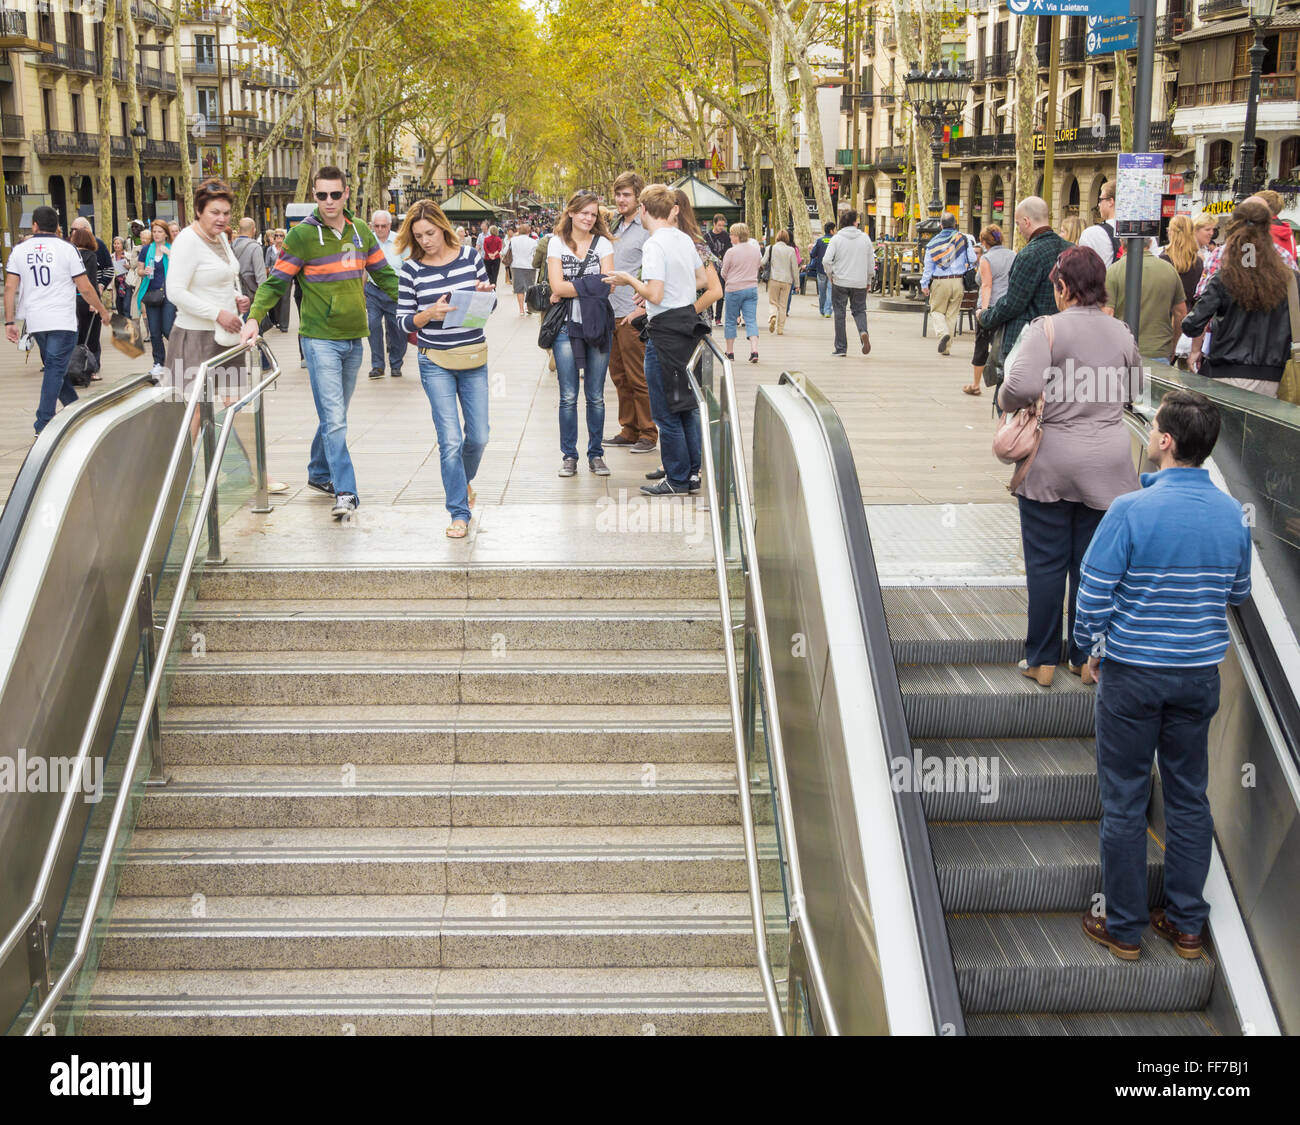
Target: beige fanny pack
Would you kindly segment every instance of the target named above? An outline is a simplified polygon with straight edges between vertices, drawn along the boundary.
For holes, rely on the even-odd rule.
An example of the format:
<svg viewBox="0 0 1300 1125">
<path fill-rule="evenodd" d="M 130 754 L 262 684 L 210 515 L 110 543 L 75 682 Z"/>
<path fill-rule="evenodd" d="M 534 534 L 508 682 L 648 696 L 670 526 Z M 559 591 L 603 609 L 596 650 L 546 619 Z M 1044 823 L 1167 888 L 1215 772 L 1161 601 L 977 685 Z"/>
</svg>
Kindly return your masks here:
<svg viewBox="0 0 1300 1125">
<path fill-rule="evenodd" d="M 466 344 L 447 349 L 421 348 L 418 353 L 446 370 L 467 370 L 487 365 L 488 351 L 486 342 L 475 344 Z"/>
</svg>

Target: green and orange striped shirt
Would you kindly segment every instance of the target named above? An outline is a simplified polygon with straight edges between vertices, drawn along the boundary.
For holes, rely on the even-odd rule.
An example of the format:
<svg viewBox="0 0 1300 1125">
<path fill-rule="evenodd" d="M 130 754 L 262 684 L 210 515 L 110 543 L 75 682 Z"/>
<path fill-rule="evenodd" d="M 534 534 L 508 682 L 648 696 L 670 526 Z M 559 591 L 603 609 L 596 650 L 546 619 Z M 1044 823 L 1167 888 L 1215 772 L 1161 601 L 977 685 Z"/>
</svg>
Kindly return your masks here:
<svg viewBox="0 0 1300 1125">
<path fill-rule="evenodd" d="M 296 277 L 301 281 L 303 296 L 299 334 L 311 338 L 335 340 L 361 339 L 369 334 L 364 286 L 367 272 L 379 288 L 396 301 L 398 293 L 398 278 L 369 226 L 345 209 L 345 224 L 340 234 L 323 223 L 318 210 L 287 232 L 284 247 L 265 283 L 259 287 L 248 318 L 260 321 L 278 303 Z"/>
</svg>

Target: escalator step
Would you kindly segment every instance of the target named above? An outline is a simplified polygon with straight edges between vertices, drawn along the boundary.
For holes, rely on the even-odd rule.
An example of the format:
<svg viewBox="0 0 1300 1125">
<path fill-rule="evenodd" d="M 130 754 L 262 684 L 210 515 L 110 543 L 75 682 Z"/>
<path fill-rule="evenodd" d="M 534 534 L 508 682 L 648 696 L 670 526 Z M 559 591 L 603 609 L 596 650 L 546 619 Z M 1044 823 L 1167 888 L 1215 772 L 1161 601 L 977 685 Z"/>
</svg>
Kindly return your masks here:
<svg viewBox="0 0 1300 1125">
<path fill-rule="evenodd" d="M 912 761 L 920 763 L 920 787 L 926 814 L 929 821 L 992 821 L 1100 818 L 1101 810 L 1095 762 L 1095 742 L 1090 739 L 1019 739 L 956 739 L 916 743 Z M 928 762 L 938 758 L 944 765 L 944 784 L 926 785 Z M 918 772 L 913 768 L 913 784 Z M 977 784 L 968 784 L 973 776 Z"/>
<path fill-rule="evenodd" d="M 967 1033 L 974 1036 L 1213 1036 L 1218 1034 L 1202 1012 L 1139 1012 L 1116 1014 L 1109 1013 L 1073 1015 L 1041 1014 L 1007 1014 L 976 1016 L 967 1019 Z"/>
<path fill-rule="evenodd" d="M 911 738 L 1087 738 L 1094 733 L 1094 690 L 1060 667 L 1052 688 L 1044 688 L 1022 674 L 1014 665 L 994 664 L 971 665 L 949 664 L 941 665 L 903 665 L 897 669 Z"/>
<path fill-rule="evenodd" d="M 930 824 L 930 836 L 944 908 L 950 913 L 968 912 L 1084 911 L 1100 887 L 1099 826 L 1095 821 L 1056 821 L 1043 823 L 978 823 Z M 1154 906 L 1163 902 L 1163 853 L 1152 837 L 1148 836 L 1148 899 Z"/>
<path fill-rule="evenodd" d="M 1202 1009 L 1208 1002 L 1216 966 L 1209 954 L 1192 961 L 1179 958 L 1170 945 L 1147 930 L 1141 939 L 1141 960 L 1123 962 L 1085 936 L 1081 927 L 1081 912 L 1040 914 L 953 914 L 947 918 L 963 1009 L 969 1016 L 997 1013 L 1181 1012 Z"/>
<path fill-rule="evenodd" d="M 1014 663 L 1023 656 L 1026 621 L 1026 596 L 1024 588 L 889 588 L 883 592 L 892 645 L 897 663 L 903 664 L 966 663 Z"/>
</svg>

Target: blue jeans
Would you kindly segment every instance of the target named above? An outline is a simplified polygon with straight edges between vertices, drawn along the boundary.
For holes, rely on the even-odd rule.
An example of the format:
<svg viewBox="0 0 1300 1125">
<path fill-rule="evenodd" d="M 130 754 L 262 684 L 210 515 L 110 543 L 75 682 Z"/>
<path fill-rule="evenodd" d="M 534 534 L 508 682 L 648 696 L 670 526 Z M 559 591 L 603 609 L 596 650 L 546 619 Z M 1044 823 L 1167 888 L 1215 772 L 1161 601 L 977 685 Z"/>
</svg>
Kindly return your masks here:
<svg viewBox="0 0 1300 1125">
<path fill-rule="evenodd" d="M 817 284 L 819 311 L 824 318 L 832 314 L 831 286 L 826 274 L 818 272 L 817 277 Z"/>
<path fill-rule="evenodd" d="M 1062 652 L 1062 606 L 1068 594 L 1067 629 L 1069 663 L 1077 667 L 1087 661 L 1088 653 L 1077 646 L 1073 640 L 1081 561 L 1105 513 L 1078 502 L 1068 501 L 1044 502 L 1018 497 L 1028 599 L 1028 616 L 1025 657 L 1030 667 L 1059 664 Z"/>
<path fill-rule="evenodd" d="M 168 301 L 160 305 L 144 305 L 150 336 L 150 342 L 153 359 L 156 365 L 166 365 L 166 340 L 172 329 L 176 314 L 176 307 Z"/>
<path fill-rule="evenodd" d="M 300 337 L 319 421 L 312 443 L 308 471 L 308 478 L 317 482 L 331 482 L 337 494 L 348 493 L 358 497 L 355 473 L 346 443 L 347 408 L 355 388 L 357 374 L 363 358 L 362 340 L 334 340 Z"/>
<path fill-rule="evenodd" d="M 743 315 L 746 337 L 756 337 L 758 333 L 757 300 L 757 285 L 743 289 L 727 291 L 725 295 L 724 330 L 724 337 L 729 343 L 736 338 L 738 321 Z"/>
<path fill-rule="evenodd" d="M 560 394 L 558 415 L 562 458 L 577 459 L 577 401 L 579 385 L 579 373 L 567 325 L 557 335 L 553 348 Z M 588 439 L 587 458 L 603 457 L 603 432 L 605 421 L 604 385 L 609 359 L 609 347 L 603 350 L 584 340 L 586 352 L 584 382 Z"/>
<path fill-rule="evenodd" d="M 367 283 L 365 287 L 369 333 L 369 339 L 372 369 L 383 371 L 385 354 L 384 338 L 387 331 L 387 349 L 388 367 L 393 375 L 399 375 L 408 345 L 407 335 L 399 330 L 396 314 L 397 303 L 375 285 Z"/>
<path fill-rule="evenodd" d="M 489 398 L 487 365 L 463 370 L 446 369 L 421 354 L 418 361 L 422 384 L 431 406 L 438 440 L 441 473 L 447 509 L 452 519 L 468 522 L 471 517 L 468 501 L 468 485 L 475 478 L 489 435 L 488 412 Z M 461 411 L 464 415 L 464 429 L 461 424 Z"/>
<path fill-rule="evenodd" d="M 701 461 L 701 441 L 700 414 L 697 407 L 681 413 L 673 413 L 668 410 L 663 384 L 663 373 L 653 341 L 646 341 L 644 367 L 652 414 L 658 428 L 661 456 L 667 479 L 674 487 L 685 489 L 688 485 L 689 477 L 699 472 Z"/>
<path fill-rule="evenodd" d="M 41 391 L 36 416 L 35 431 L 38 435 L 54 416 L 57 402 L 66 406 L 78 400 L 78 395 L 66 376 L 71 354 L 78 341 L 77 333 L 73 330 L 36 331 L 31 334 L 40 352 L 44 368 Z"/>
<path fill-rule="evenodd" d="M 1210 911 L 1203 894 L 1210 863 L 1213 825 L 1207 794 L 1209 725 L 1220 704 L 1218 666 L 1164 669 L 1142 668 L 1104 660 L 1096 698 L 1097 765 L 1103 811 L 1100 844 L 1107 929 L 1117 941 L 1136 943 L 1149 918 L 1147 867 L 1147 815 L 1153 756 L 1158 760 L 1167 828 L 1164 879 L 1168 919 L 1180 932 L 1200 934 Z"/>
</svg>

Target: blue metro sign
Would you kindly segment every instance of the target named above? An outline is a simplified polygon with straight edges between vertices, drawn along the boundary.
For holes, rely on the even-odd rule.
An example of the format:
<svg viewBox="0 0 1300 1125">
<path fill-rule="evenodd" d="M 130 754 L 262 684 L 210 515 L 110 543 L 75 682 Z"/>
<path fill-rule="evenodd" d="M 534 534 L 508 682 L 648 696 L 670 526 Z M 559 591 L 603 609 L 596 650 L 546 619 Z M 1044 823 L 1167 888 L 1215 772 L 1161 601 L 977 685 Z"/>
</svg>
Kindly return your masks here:
<svg viewBox="0 0 1300 1125">
<path fill-rule="evenodd" d="M 1107 16 L 1128 18 L 1130 14 L 1131 0 L 1005 0 L 1008 11 L 1015 15 L 1042 16 Z"/>
</svg>

